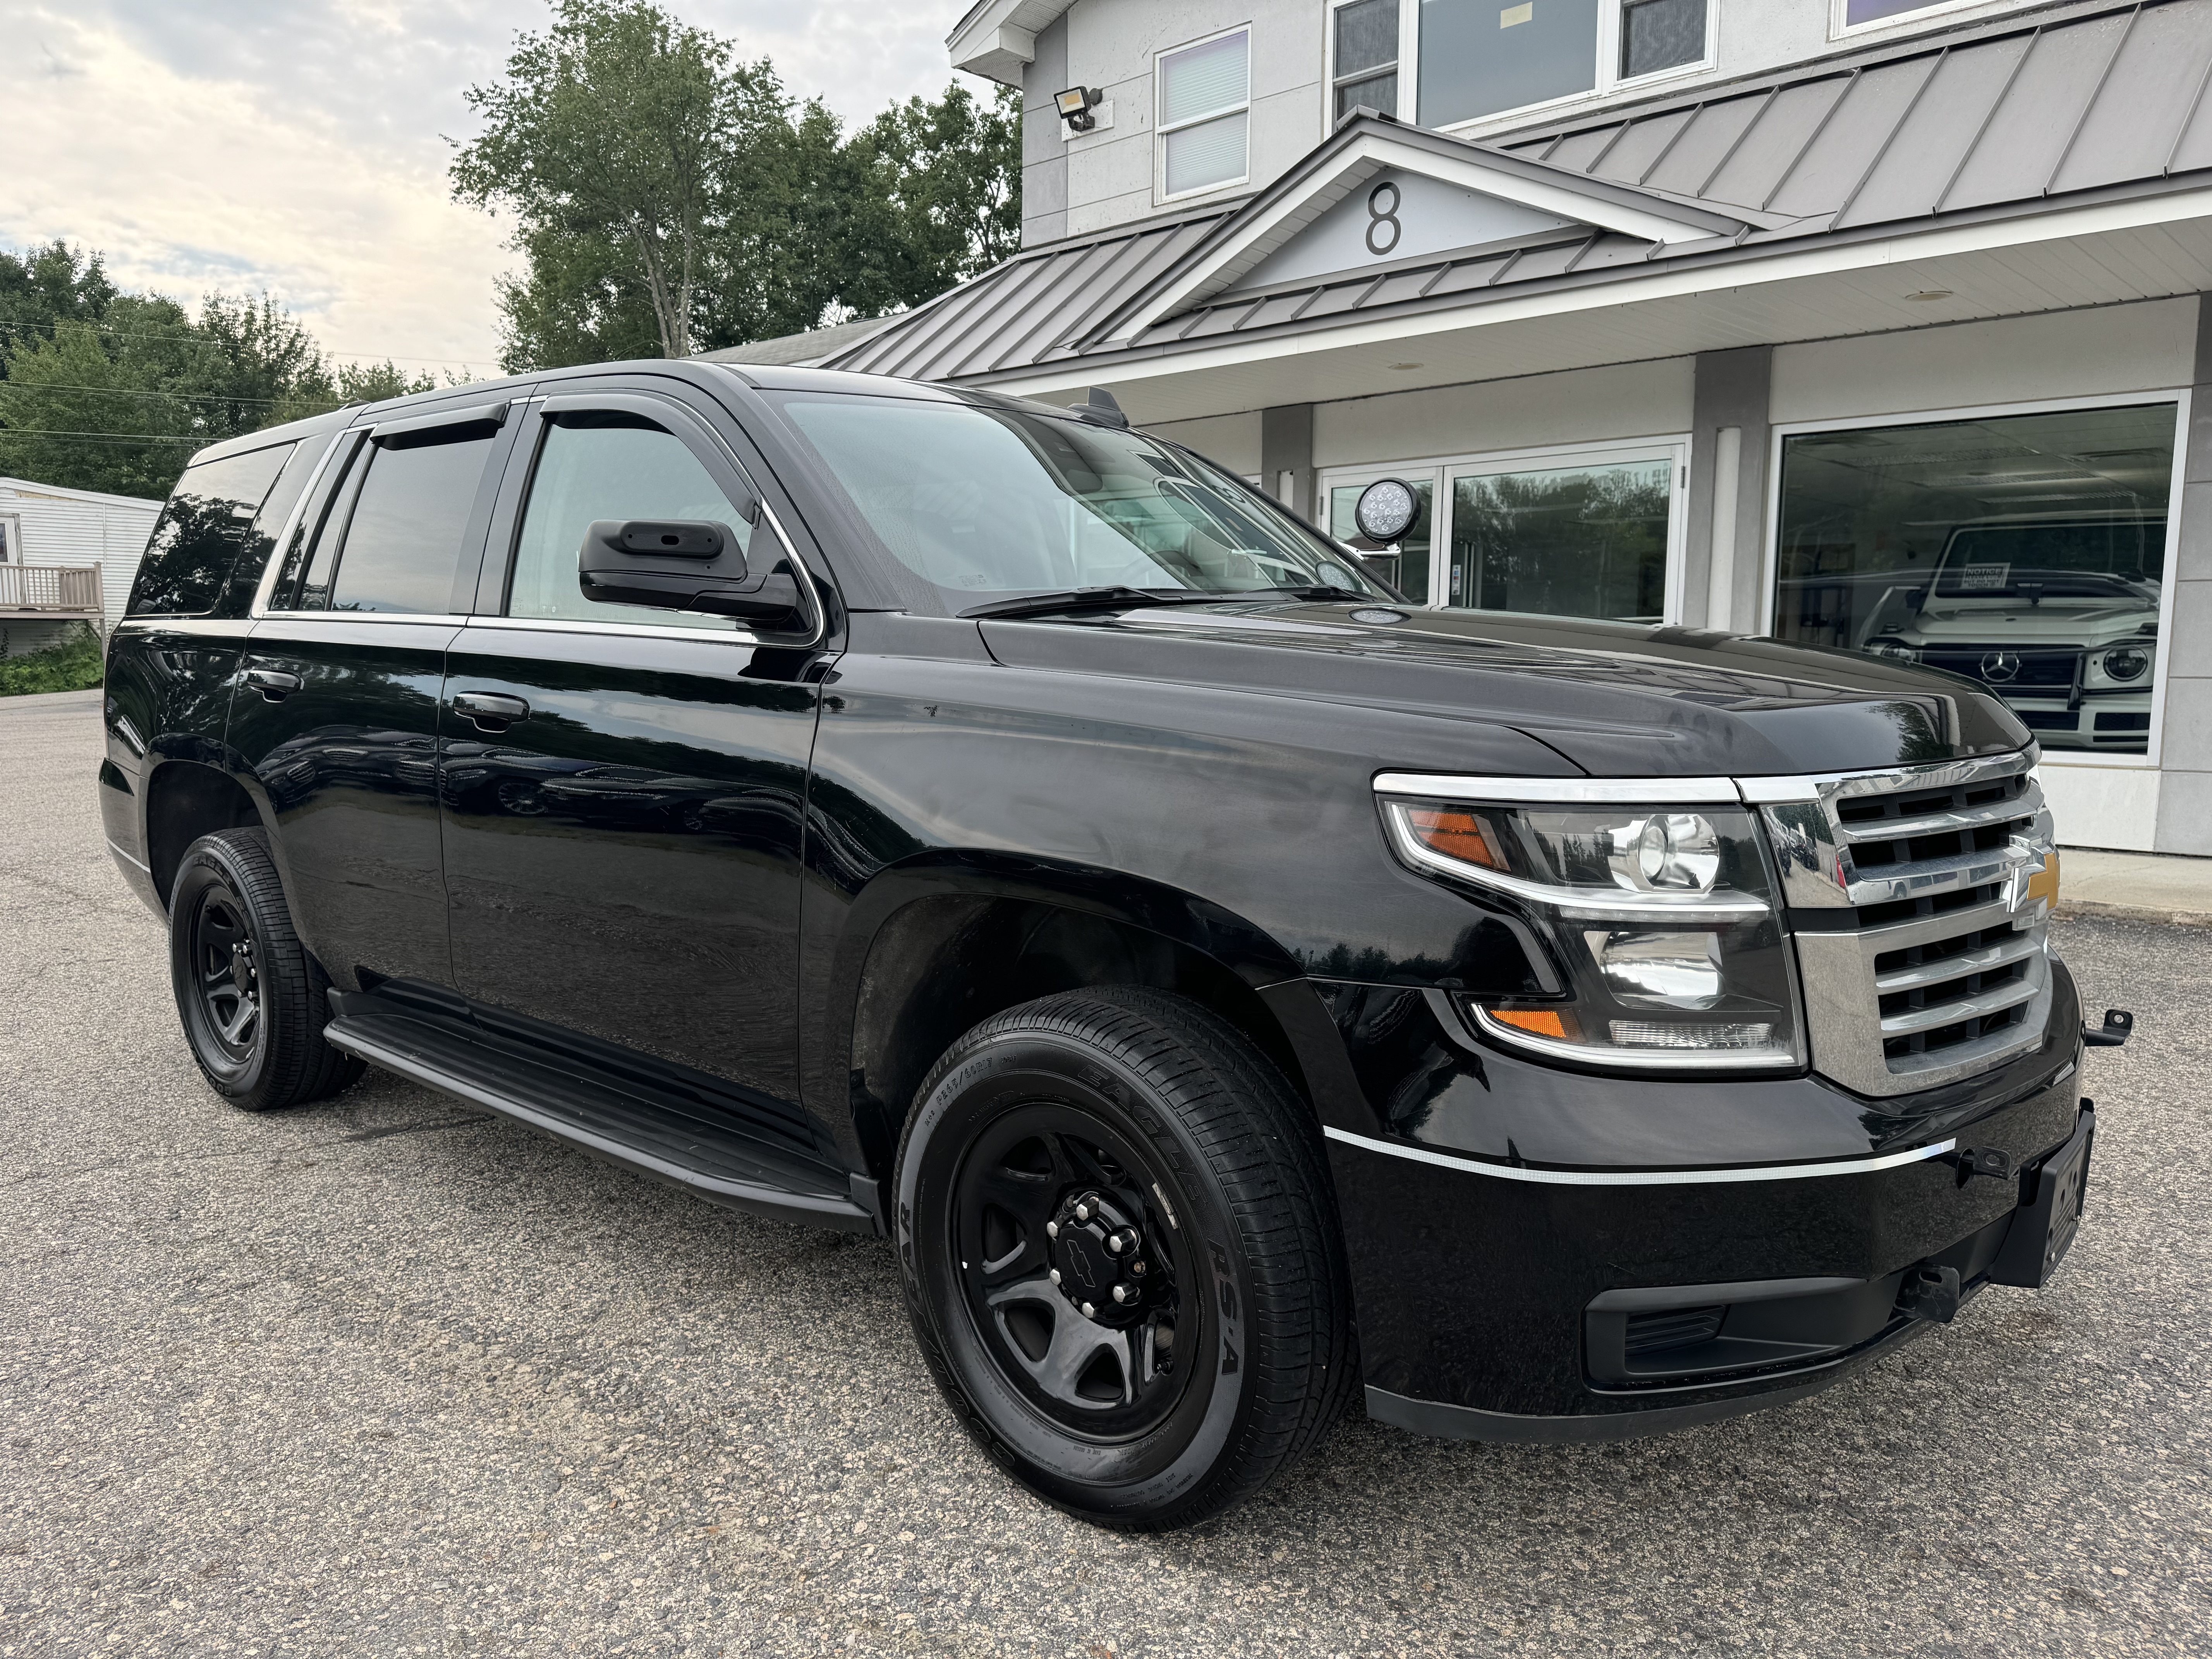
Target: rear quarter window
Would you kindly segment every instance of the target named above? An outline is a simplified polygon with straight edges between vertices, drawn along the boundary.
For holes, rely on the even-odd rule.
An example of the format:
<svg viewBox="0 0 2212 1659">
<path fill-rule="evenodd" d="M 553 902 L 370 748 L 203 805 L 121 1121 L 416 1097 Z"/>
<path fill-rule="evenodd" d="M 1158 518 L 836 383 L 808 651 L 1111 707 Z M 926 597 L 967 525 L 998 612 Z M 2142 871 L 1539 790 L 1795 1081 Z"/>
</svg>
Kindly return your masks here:
<svg viewBox="0 0 2212 1659">
<path fill-rule="evenodd" d="M 243 551 L 255 538 L 255 518 L 295 446 L 286 443 L 187 467 L 163 508 L 138 571 L 127 611 L 128 616 L 207 614 L 228 582 Z"/>
</svg>

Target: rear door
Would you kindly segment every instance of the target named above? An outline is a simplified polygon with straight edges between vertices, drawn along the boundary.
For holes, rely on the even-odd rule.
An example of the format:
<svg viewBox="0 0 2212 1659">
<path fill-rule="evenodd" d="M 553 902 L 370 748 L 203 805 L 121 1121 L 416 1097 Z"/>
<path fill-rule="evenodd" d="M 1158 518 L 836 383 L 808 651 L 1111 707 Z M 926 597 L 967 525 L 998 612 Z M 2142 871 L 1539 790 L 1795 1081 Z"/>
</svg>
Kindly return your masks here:
<svg viewBox="0 0 2212 1659">
<path fill-rule="evenodd" d="M 733 1082 L 763 1097 L 771 1117 L 798 1098 L 794 1047 L 801 837 L 817 693 L 804 641 L 758 639 L 731 618 L 598 603 L 583 598 L 577 568 L 586 526 L 601 519 L 714 520 L 735 534 L 753 566 L 791 558 L 769 514 L 745 514 L 757 491 L 718 415 L 673 381 L 567 382 L 520 421 L 499 557 L 489 561 L 480 612 L 449 647 L 443 768 L 446 861 L 456 985 L 477 1001 Z"/>
<path fill-rule="evenodd" d="M 511 404 L 479 403 L 401 417 L 345 434 L 246 647 L 229 723 L 229 746 L 251 770 L 280 830 L 276 848 L 300 934 L 343 989 L 360 988 L 364 977 L 450 979 L 436 791 L 438 712 L 446 651 L 472 597 L 501 465 L 512 442 Z"/>
<path fill-rule="evenodd" d="M 104 701 L 107 751 L 99 791 L 106 836 L 133 883 L 149 896 L 166 896 L 172 869 L 153 867 L 157 860 L 173 865 L 182 848 L 151 848 L 144 812 L 156 769 L 175 760 L 216 765 L 239 655 L 250 631 L 250 601 L 282 524 L 289 518 L 330 438 L 326 433 L 303 441 L 294 439 L 200 462 L 185 469 L 164 507 L 138 570 L 126 611 L 109 644 Z"/>
</svg>

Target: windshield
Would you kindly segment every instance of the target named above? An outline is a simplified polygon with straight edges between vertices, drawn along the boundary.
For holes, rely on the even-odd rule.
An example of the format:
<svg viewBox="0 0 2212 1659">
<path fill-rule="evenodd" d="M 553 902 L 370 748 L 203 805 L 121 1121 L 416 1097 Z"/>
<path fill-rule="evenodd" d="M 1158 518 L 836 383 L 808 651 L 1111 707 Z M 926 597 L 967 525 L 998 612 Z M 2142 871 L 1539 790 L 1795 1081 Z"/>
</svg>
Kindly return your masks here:
<svg viewBox="0 0 2212 1659">
<path fill-rule="evenodd" d="M 1025 594 L 1110 586 L 1236 594 L 1324 585 L 1388 599 L 1351 556 L 1212 465 L 1133 432 L 1017 410 L 897 398 L 794 392 L 779 400 L 786 415 L 893 558 L 941 591 L 951 611 Z"/>
<path fill-rule="evenodd" d="M 2126 582 L 2160 582 L 2163 574 L 2165 530 L 2163 518 L 2114 519 L 2109 520 L 1961 526 L 1952 534 L 1938 577 L 1937 594 L 1945 598 L 2010 592 L 2026 584 L 2054 597 L 2064 592 L 2094 595 L 2121 590 Z"/>
</svg>

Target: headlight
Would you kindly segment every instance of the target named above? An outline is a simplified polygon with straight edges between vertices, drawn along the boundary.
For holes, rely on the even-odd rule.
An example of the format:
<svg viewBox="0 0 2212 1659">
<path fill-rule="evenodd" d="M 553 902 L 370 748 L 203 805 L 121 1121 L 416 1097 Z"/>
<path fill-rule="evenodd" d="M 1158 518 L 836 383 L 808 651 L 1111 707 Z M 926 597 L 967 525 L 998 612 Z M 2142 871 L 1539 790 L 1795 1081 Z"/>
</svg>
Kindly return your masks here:
<svg viewBox="0 0 2212 1659">
<path fill-rule="evenodd" d="M 1478 1027 L 1506 1043 L 1579 1064 L 1633 1069 L 1776 1068 L 1802 1063 L 1791 968 L 1773 902 L 1774 887 L 1753 813 L 1735 805 L 1603 806 L 1481 804 L 1385 797 L 1382 806 L 1395 849 L 1415 870 L 1466 884 L 1521 915 L 1551 949 L 1569 994 L 1558 1000 L 1471 998 L 1468 1009 Z"/>
<path fill-rule="evenodd" d="M 1908 662 L 1918 662 L 1920 655 L 1918 650 L 1901 640 L 1892 637 L 1881 637 L 1869 641 L 1865 649 L 1871 653 L 1893 659 Z"/>
<path fill-rule="evenodd" d="M 2131 646 L 2116 648 L 2106 652 L 2103 656 L 2102 664 L 2106 674 L 2114 680 L 2131 681 L 2140 678 L 2148 671 L 2152 660 L 2150 653 L 2145 649 Z"/>
</svg>

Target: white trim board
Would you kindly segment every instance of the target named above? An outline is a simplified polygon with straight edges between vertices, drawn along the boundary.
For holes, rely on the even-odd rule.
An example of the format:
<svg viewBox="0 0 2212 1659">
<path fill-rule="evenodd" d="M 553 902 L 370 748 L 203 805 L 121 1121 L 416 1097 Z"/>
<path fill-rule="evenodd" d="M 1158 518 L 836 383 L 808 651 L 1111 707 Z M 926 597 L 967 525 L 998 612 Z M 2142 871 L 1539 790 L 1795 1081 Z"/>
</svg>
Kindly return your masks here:
<svg viewBox="0 0 2212 1659">
<path fill-rule="evenodd" d="M 1615 280 L 1579 284 L 1474 305 L 1345 322 L 1296 333 L 1104 362 L 1080 356 L 1015 374 L 976 376 L 976 382 L 1012 395 L 1039 397 L 1096 383 L 1132 387 L 1148 380 L 1177 379 L 1350 347 L 1391 344 L 1458 331 L 1478 331 L 1529 320 L 1610 311 L 1650 301 L 1682 299 L 1954 256 L 2212 217 L 2212 187 L 1859 241 L 1822 240 L 1810 246 L 1794 242 L 1767 255 L 1712 264 L 1664 266 Z M 1930 319 L 1932 322 L 1986 320 L 1983 318 Z"/>
</svg>

